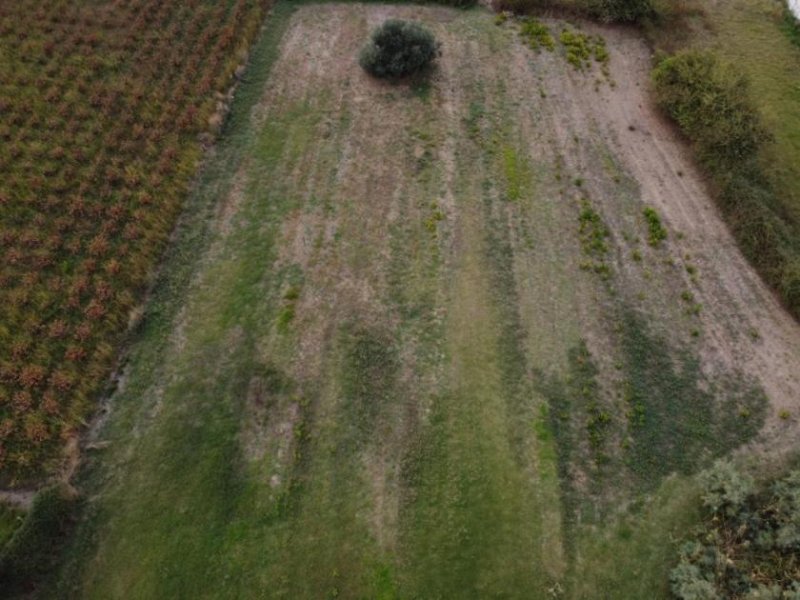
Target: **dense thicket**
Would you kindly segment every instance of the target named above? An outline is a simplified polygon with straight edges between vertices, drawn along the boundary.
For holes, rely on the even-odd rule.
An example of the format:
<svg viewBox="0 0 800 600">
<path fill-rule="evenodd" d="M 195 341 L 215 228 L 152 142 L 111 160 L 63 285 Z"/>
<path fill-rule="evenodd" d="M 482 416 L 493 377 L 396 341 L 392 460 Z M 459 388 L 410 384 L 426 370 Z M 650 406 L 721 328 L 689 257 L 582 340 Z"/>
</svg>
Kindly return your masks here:
<svg viewBox="0 0 800 600">
<path fill-rule="evenodd" d="M 592 13 L 602 20 L 613 22 L 624 22 L 633 23 L 638 22 L 645 18 L 653 15 L 654 11 L 651 0 L 589 0 L 589 7 Z"/>
<path fill-rule="evenodd" d="M 396 19 L 389 19 L 373 31 L 369 41 L 362 50 L 359 59 L 360 65 L 368 72 L 377 77 L 401 77 L 420 71 L 431 64 L 438 52 L 438 44 L 430 31 L 418 23 Z"/>
<path fill-rule="evenodd" d="M 59 545 L 70 531 L 76 499 L 69 489 L 61 484 L 41 491 L 37 496 L 31 509 L 22 524 L 0 553 L 0 589 L 9 594 L 23 590 L 35 579 L 47 573 L 53 566 L 58 557 Z"/>
<path fill-rule="evenodd" d="M 770 138 L 751 99 L 748 81 L 731 68 L 721 65 L 714 55 L 700 51 L 686 51 L 664 60 L 654 69 L 653 76 L 658 104 L 672 117 L 695 146 L 699 158 L 716 183 L 718 201 L 724 215 L 744 252 L 769 283 L 778 290 L 787 306 L 796 316 L 800 316 L 800 233 L 790 226 L 791 221 L 784 215 L 759 161 L 759 150 Z"/>
<path fill-rule="evenodd" d="M 204 0 L 112 0 L 104 2 L 75 2 L 71 0 L 17 0 L 0 3 L 0 257 L 0 457 L 0 483 L 13 484 L 56 467 L 60 448 L 85 419 L 116 358 L 116 348 L 179 213 L 201 149 L 199 133 L 220 125 L 218 110 L 247 45 L 257 33 L 270 0 L 232 0 L 218 3 Z"/>
<path fill-rule="evenodd" d="M 684 544 L 681 549 L 679 563 L 671 574 L 672 592 L 682 600 L 744 599 L 779 600 L 800 600 L 800 471 L 795 471 L 765 489 L 757 489 L 752 479 L 737 471 L 729 462 L 719 462 L 701 477 L 706 518 L 694 541 Z"/>
<path fill-rule="evenodd" d="M 550 9 L 556 9 L 567 10 L 584 14 L 608 22 L 616 22 L 635 23 L 655 14 L 651 0 L 498 0 L 498 8 L 521 13 Z"/>
</svg>

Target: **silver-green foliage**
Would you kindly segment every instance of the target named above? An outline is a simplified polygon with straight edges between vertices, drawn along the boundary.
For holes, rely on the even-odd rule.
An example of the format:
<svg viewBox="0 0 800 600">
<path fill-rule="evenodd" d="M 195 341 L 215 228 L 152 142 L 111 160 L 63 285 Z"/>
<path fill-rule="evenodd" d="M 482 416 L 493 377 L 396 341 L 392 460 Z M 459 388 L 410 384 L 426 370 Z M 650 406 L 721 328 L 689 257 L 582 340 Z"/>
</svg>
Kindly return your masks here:
<svg viewBox="0 0 800 600">
<path fill-rule="evenodd" d="M 719 461 L 700 476 L 703 504 L 708 510 L 708 518 L 694 541 L 687 542 L 680 549 L 679 563 L 669 575 L 673 595 L 683 600 L 709 600 L 727 598 L 744 598 L 750 600 L 800 600 L 800 469 L 769 486 L 759 490 L 751 477 L 738 471 L 730 461 Z"/>
</svg>

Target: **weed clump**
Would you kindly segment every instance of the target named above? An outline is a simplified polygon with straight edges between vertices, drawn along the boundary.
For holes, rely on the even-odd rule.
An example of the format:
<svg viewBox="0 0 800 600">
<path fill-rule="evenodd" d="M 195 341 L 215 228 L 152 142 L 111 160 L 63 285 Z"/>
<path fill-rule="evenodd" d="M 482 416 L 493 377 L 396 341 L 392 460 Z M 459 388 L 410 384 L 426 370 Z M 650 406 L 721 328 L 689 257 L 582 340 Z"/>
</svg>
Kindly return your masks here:
<svg viewBox="0 0 800 600">
<path fill-rule="evenodd" d="M 646 207 L 643 212 L 643 214 L 648 226 L 648 244 L 654 247 L 658 246 L 661 242 L 667 238 L 667 231 L 664 227 L 658 214 L 652 207 Z"/>
<path fill-rule="evenodd" d="M 590 260 L 580 264 L 583 270 L 591 271 L 599 275 L 604 279 L 608 279 L 611 275 L 611 270 L 605 259 L 609 249 L 607 241 L 611 234 L 599 213 L 594 209 L 588 201 L 583 200 L 579 217 L 579 231 L 582 251 Z"/>
<path fill-rule="evenodd" d="M 560 35 L 560 40 L 566 50 L 566 55 L 567 61 L 577 69 L 582 69 L 589 64 L 591 53 L 588 36 L 565 28 Z"/>
<path fill-rule="evenodd" d="M 592 36 L 565 28 L 560 35 L 560 41 L 565 48 L 567 61 L 579 70 L 587 69 L 591 67 L 591 59 L 605 66 L 609 60 L 609 56 L 604 38 L 600 36 Z"/>
<path fill-rule="evenodd" d="M 421 71 L 430 65 L 439 53 L 439 45 L 432 33 L 418 23 L 395 19 L 389 19 L 373 31 L 369 42 L 363 47 L 358 62 L 367 72 L 376 77 L 401 77 Z"/>
<path fill-rule="evenodd" d="M 532 49 L 537 50 L 543 48 L 552 52 L 555 48 L 555 41 L 548 28 L 536 18 L 530 17 L 526 17 L 522 22 L 520 33 L 521 36 Z"/>
</svg>

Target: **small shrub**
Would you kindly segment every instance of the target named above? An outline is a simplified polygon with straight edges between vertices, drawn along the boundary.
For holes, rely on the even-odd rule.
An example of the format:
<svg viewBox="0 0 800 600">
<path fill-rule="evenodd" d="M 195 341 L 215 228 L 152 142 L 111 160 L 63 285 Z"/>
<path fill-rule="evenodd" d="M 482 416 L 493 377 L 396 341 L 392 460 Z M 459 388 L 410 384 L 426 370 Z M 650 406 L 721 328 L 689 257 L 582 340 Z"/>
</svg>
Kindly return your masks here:
<svg viewBox="0 0 800 600">
<path fill-rule="evenodd" d="M 712 468 L 700 475 L 700 482 L 703 488 L 702 498 L 704 505 L 714 512 L 722 512 L 729 516 L 734 516 L 739 513 L 748 497 L 753 493 L 754 483 L 751 477 L 740 474 L 729 461 L 718 461 Z"/>
<path fill-rule="evenodd" d="M 370 74 L 377 77 L 402 77 L 422 70 L 431 64 L 439 52 L 439 45 L 430 31 L 417 23 L 395 19 L 389 19 L 373 31 L 370 41 L 362 49 L 359 60 L 360 65 Z"/>
<path fill-rule="evenodd" d="M 675 595 L 683 600 L 716 600 L 720 598 L 713 583 L 704 578 L 703 572 L 695 565 L 687 561 L 682 561 L 672 572 L 670 576 L 671 589 Z M 691 553 L 694 549 L 694 545 L 690 545 L 684 552 Z"/>
</svg>

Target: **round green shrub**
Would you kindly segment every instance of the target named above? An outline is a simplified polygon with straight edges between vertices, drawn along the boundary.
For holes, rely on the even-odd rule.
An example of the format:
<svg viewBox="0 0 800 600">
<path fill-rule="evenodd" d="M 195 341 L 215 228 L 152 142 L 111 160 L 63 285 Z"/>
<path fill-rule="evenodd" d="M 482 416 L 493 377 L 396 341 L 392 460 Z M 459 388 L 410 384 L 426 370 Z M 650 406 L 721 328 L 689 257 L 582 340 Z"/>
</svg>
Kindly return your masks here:
<svg viewBox="0 0 800 600">
<path fill-rule="evenodd" d="M 369 41 L 361 51 L 359 63 L 367 72 L 377 77 L 400 77 L 420 71 L 430 65 L 439 53 L 439 46 L 431 32 L 417 23 L 396 19 L 389 19 L 373 31 Z"/>
</svg>

